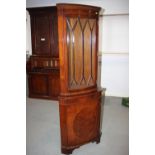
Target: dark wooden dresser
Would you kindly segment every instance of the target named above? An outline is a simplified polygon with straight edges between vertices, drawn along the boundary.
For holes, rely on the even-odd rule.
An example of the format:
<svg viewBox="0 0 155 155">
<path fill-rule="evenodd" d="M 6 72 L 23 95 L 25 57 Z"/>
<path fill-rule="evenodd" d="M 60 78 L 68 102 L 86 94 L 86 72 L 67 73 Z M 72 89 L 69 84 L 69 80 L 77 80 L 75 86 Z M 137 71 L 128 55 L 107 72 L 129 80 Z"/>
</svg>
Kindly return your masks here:
<svg viewBox="0 0 155 155">
<path fill-rule="evenodd" d="M 96 7 L 87 5 L 71 4 L 58 4 L 53 7 L 31 8 L 26 9 L 29 11 L 31 19 L 32 47 L 33 53 L 27 64 L 27 69 L 29 88 L 29 96 L 31 97 L 49 99 L 55 99 L 59 100 L 60 123 L 61 131 L 61 151 L 65 154 L 71 154 L 74 149 L 80 147 L 80 146 L 89 142 L 94 142 L 99 143 L 101 135 L 101 127 L 100 123 L 101 119 L 101 98 L 104 93 L 97 85 L 98 54 L 98 24 L 100 7 Z"/>
<path fill-rule="evenodd" d="M 58 39 L 58 31 L 57 8 L 55 7 L 44 7 L 40 8 L 28 8 L 27 10 L 29 11 L 31 20 L 31 25 L 32 47 L 32 55 L 27 63 L 27 69 L 29 92 L 29 97 L 38 98 L 49 99 L 53 99 L 58 100 L 58 98 L 60 91 L 60 73 L 59 60 Z"/>
</svg>

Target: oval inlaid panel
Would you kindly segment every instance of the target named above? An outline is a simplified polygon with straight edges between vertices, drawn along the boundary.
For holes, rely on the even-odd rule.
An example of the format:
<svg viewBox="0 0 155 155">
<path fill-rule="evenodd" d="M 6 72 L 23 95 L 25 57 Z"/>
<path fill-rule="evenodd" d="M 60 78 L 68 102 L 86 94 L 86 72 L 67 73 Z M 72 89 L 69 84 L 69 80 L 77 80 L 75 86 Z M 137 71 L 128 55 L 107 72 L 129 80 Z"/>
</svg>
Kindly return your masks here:
<svg viewBox="0 0 155 155">
<path fill-rule="evenodd" d="M 81 138 L 85 138 L 83 139 L 91 137 L 95 130 L 96 126 L 96 115 L 94 111 L 95 111 L 94 109 L 92 110 L 85 108 L 86 109 L 82 109 L 75 117 L 73 125 L 74 131 L 77 136 Z"/>
</svg>

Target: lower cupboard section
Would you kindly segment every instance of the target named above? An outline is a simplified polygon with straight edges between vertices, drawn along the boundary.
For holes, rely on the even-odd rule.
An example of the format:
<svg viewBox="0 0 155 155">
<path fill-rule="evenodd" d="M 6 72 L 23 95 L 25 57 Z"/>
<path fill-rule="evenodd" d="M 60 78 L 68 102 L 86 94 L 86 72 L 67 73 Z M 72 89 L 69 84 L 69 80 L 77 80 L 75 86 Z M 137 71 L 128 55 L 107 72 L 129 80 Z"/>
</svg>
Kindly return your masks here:
<svg viewBox="0 0 155 155">
<path fill-rule="evenodd" d="M 86 143 L 91 142 L 95 142 L 99 143 L 101 134 L 100 128 L 101 110 L 101 91 L 100 91 L 89 94 L 81 95 L 82 96 L 66 97 L 60 97 L 60 114 L 61 134 L 61 145 L 62 153 L 72 153 L 73 150 L 78 147 Z"/>
<path fill-rule="evenodd" d="M 37 98 L 48 99 L 58 100 L 58 98 L 60 90 L 60 83 L 59 72 L 55 72 L 53 73 L 46 74 L 44 73 L 29 73 L 28 76 L 29 95 L 29 97 L 33 98 Z"/>
</svg>

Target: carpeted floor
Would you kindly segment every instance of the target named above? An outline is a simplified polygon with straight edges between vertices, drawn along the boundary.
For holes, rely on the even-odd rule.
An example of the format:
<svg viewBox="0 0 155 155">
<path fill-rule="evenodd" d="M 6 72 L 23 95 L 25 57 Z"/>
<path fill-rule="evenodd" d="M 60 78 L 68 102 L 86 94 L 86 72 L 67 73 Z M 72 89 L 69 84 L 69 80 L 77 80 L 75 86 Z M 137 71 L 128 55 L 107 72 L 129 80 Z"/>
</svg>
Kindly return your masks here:
<svg viewBox="0 0 155 155">
<path fill-rule="evenodd" d="M 34 99 L 27 98 L 27 136 L 27 155 L 62 155 L 60 148 L 61 144 L 60 143 L 60 134 L 59 115 L 59 111 L 58 102 L 54 101 Z M 84 145 L 77 149 L 73 151 L 72 155 L 129 155 L 129 109 L 121 105 L 121 98 L 113 97 L 106 97 L 105 100 L 103 117 L 102 124 L 102 136 L 100 144 L 91 143 Z"/>
</svg>

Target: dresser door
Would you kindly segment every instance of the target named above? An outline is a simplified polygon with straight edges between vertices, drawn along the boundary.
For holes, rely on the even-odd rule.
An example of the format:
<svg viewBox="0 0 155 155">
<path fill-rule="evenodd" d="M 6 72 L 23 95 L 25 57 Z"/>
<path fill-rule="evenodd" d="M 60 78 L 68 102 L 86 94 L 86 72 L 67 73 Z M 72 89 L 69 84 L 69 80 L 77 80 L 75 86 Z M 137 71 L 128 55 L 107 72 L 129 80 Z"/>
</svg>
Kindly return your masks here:
<svg viewBox="0 0 155 155">
<path fill-rule="evenodd" d="M 29 96 L 32 97 L 38 97 L 40 96 L 45 97 L 49 96 L 48 85 L 48 76 L 44 74 L 35 74 L 31 73 L 33 74 L 29 74 L 28 78 L 29 82 Z"/>
<path fill-rule="evenodd" d="M 41 8 L 29 8 L 28 10 L 30 14 L 31 22 L 31 27 L 32 45 L 32 49 L 33 55 L 44 56 L 57 57 L 59 56 L 58 49 L 58 41 L 57 16 L 57 11 L 56 7 L 43 7 Z"/>
<path fill-rule="evenodd" d="M 32 44 L 33 50 L 33 54 L 38 55 L 50 55 L 50 39 L 51 41 L 50 34 L 50 15 L 48 14 L 36 14 L 32 16 L 31 16 L 32 32 L 32 39 L 33 43 Z"/>
</svg>

